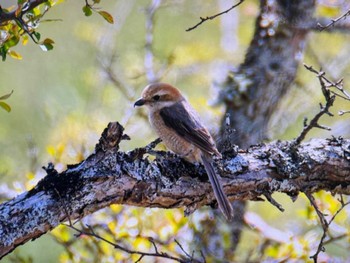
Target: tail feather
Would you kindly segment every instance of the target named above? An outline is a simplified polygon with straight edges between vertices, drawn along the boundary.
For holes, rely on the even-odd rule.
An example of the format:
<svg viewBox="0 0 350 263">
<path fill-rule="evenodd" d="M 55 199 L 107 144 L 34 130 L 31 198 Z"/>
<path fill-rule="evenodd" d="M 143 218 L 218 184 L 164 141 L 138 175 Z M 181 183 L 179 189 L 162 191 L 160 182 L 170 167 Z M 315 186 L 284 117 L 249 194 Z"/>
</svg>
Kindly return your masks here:
<svg viewBox="0 0 350 263">
<path fill-rule="evenodd" d="M 223 188 L 219 177 L 216 173 L 214 169 L 212 157 L 207 156 L 203 154 L 202 153 L 201 159 L 209 178 L 211 184 L 220 209 L 228 221 L 231 221 L 233 217 L 233 210 L 231 204 L 223 191 Z"/>
</svg>

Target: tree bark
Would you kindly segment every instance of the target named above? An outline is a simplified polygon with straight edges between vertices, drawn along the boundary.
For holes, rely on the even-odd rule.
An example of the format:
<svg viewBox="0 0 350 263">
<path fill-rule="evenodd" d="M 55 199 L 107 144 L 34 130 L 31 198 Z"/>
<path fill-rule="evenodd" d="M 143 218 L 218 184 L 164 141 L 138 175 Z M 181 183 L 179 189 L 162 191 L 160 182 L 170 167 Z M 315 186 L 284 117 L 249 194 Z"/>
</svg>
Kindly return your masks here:
<svg viewBox="0 0 350 263">
<path fill-rule="evenodd" d="M 221 93 L 221 100 L 226 104 L 226 114 L 229 114 L 231 126 L 236 130 L 231 142 L 245 148 L 267 139 L 269 133 L 268 126 L 270 119 L 278 104 L 291 86 L 295 78 L 297 69 L 301 61 L 307 34 L 310 31 L 303 26 L 310 24 L 310 21 L 314 21 L 313 14 L 315 5 L 314 0 L 306 0 L 290 1 L 286 0 L 274 1 L 261 0 L 260 14 L 256 22 L 254 35 L 246 54 L 245 60 L 240 66 L 237 71 L 231 72 L 228 76 L 225 87 Z M 221 129 L 223 134 L 226 123 L 226 118 L 223 118 Z"/>
<path fill-rule="evenodd" d="M 226 104 L 226 113 L 222 121 L 219 147 L 226 148 L 225 144 L 236 144 L 240 147 L 245 148 L 263 141 L 272 139 L 269 133 L 269 123 L 279 103 L 284 99 L 296 76 L 297 70 L 303 55 L 307 34 L 310 30 L 310 25 L 315 21 L 313 17 L 315 6 L 315 0 L 298 0 L 294 1 L 286 0 L 260 0 L 260 13 L 256 20 L 254 36 L 246 53 L 245 60 L 235 71 L 229 72 L 227 79 L 219 98 Z M 232 251 L 236 249 L 240 237 L 246 205 L 247 204 L 241 201 L 234 205 L 239 212 L 235 215 L 235 222 L 232 226 Z M 229 116 L 229 125 L 236 131 L 229 137 L 225 137 L 224 133 L 227 123 L 227 116 Z"/>
<path fill-rule="evenodd" d="M 147 207 L 173 208 L 186 207 L 185 213 L 188 214 L 205 205 L 216 206 L 216 202 L 203 167 L 199 165 L 193 165 L 170 153 L 157 151 L 157 158 L 152 162 L 142 157 L 148 148 L 139 148 L 129 152 L 119 151 L 118 147 L 120 140 L 128 138 L 123 132 L 123 127 L 116 123 L 110 123 L 103 133 L 94 153 L 80 164 L 68 166 L 66 171 L 59 173 L 50 165 L 46 167 L 47 175 L 32 189 L 7 202 L 0 205 L 0 258 L 4 257 L 18 246 L 38 237 L 54 228 L 62 222 L 81 218 L 111 204 L 120 204 Z M 279 205 L 270 195 L 275 192 L 283 192 L 295 199 L 300 192 L 314 192 L 322 189 L 335 193 L 350 194 L 350 140 L 332 138 L 328 140 L 314 140 L 295 147 L 289 142 L 278 141 L 254 146 L 246 150 L 241 150 L 237 153 L 225 153 L 222 160 L 217 160 L 217 169 L 221 175 L 225 191 L 230 200 L 260 200 L 264 197 L 280 209 Z"/>
</svg>

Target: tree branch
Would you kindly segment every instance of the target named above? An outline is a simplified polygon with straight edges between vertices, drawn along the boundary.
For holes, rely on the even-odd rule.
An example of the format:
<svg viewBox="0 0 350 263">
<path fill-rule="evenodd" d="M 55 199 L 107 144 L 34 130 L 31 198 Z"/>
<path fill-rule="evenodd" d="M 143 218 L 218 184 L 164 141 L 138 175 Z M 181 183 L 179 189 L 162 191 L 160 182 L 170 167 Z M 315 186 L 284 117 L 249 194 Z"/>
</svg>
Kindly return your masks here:
<svg viewBox="0 0 350 263">
<path fill-rule="evenodd" d="M 320 31 L 322 31 L 326 29 L 330 29 L 328 28 L 333 27 L 341 20 L 343 19 L 345 20 L 349 15 L 350 17 L 350 9 L 343 14 L 337 18 L 333 19 L 325 25 L 324 25 L 320 23 L 321 22 L 317 23 L 317 27 L 318 27 Z"/>
<path fill-rule="evenodd" d="M 128 248 L 121 245 L 115 242 L 108 240 L 95 232 L 95 230 L 90 226 L 85 227 L 85 225 L 83 229 L 76 228 L 72 223 L 69 219 L 69 225 L 66 226 L 77 232 L 79 236 L 84 235 L 88 236 L 93 237 L 106 243 L 110 245 L 115 249 L 119 250 L 131 255 L 140 255 L 139 259 L 135 263 L 140 261 L 143 257 L 161 258 L 182 263 L 192 262 L 195 263 L 201 263 L 201 261 L 196 259 L 189 255 L 183 250 L 184 255 L 176 256 L 171 255 L 165 252 L 159 251 L 157 246 L 154 241 L 150 237 L 149 242 L 153 245 L 155 252 L 144 252 Z M 180 247 L 182 249 L 181 245 L 175 239 L 175 241 Z"/>
<path fill-rule="evenodd" d="M 18 9 L 12 10 L 14 11 L 8 12 L 4 11 L 0 5 L 0 24 L 6 22 L 6 21 L 15 20 L 22 17 L 26 12 L 30 11 L 41 4 L 46 2 L 49 0 L 30 0 L 24 4 L 21 8 L 20 12 L 18 12 Z"/>
<path fill-rule="evenodd" d="M 217 14 L 208 17 L 202 18 L 204 17 L 200 17 L 200 22 L 199 22 L 195 25 L 185 30 L 188 32 L 191 31 L 195 29 L 203 23 L 209 20 L 212 20 L 219 16 L 220 16 L 229 12 L 233 9 L 240 5 L 240 4 L 244 2 L 244 0 L 240 0 L 238 3 L 232 6 L 228 9 Z"/>
<path fill-rule="evenodd" d="M 47 175 L 30 191 L 0 205 L 0 258 L 5 256 L 18 246 L 51 230 L 62 222 L 81 218 L 111 204 L 120 204 L 147 207 L 173 208 L 186 207 L 187 213 L 205 205 L 217 206 L 203 167 L 185 162 L 173 154 L 162 152 L 152 162 L 140 156 L 140 149 L 128 152 L 119 151 L 119 142 L 129 137 L 123 134 L 123 127 L 117 123 L 110 123 L 103 133 L 94 153 L 78 165 L 69 165 L 66 171 L 58 173 L 51 164 L 45 168 Z M 224 157 L 218 163 L 225 191 L 230 200 L 261 200 L 261 196 L 269 196 L 274 192 L 283 192 L 294 198 L 301 192 L 311 193 L 321 189 L 344 194 L 350 194 L 350 140 L 332 138 L 328 140 L 315 140 L 296 146 L 297 150 L 291 146 L 291 142 L 274 142 L 264 145 L 257 145 L 246 151 L 240 150 L 235 157 Z"/>
<path fill-rule="evenodd" d="M 327 233 L 331 224 L 336 217 L 346 206 L 350 204 L 350 202 L 344 202 L 341 195 L 340 202 L 341 206 L 331 218 L 328 222 L 326 218 L 325 217 L 326 215 L 320 211 L 316 203 L 314 198 L 311 194 L 306 192 L 307 193 L 305 193 L 316 213 L 320 221 L 323 231 L 323 233 L 317 248 L 316 252 L 311 256 L 309 257 L 313 259 L 314 263 L 318 263 L 318 256 L 321 252 L 325 252 L 325 250 L 324 246 L 326 242 L 325 241 L 326 236 L 327 238 Z"/>
</svg>

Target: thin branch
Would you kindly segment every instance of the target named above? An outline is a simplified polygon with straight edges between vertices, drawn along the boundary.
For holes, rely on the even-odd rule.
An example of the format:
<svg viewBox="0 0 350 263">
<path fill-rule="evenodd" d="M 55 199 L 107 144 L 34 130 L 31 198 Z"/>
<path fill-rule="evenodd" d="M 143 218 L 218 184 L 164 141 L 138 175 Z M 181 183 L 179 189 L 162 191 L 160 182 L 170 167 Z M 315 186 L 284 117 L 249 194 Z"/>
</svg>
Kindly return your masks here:
<svg viewBox="0 0 350 263">
<path fill-rule="evenodd" d="M 345 233 L 338 236 L 332 237 L 331 237 L 327 240 L 324 241 L 323 244 L 326 245 L 338 240 L 348 237 L 348 235 L 349 234 Z"/>
<path fill-rule="evenodd" d="M 277 202 L 271 195 L 270 193 L 265 193 L 264 195 L 269 202 L 278 209 L 282 212 L 286 211 L 285 210 L 282 206 L 282 205 Z"/>
<path fill-rule="evenodd" d="M 346 111 L 341 110 L 341 111 L 338 112 L 338 115 L 341 115 L 339 116 L 350 113 L 350 110 Z"/>
<path fill-rule="evenodd" d="M 345 91 L 343 87 L 343 79 L 341 79 L 336 82 L 334 82 L 330 80 L 326 77 L 324 72 L 321 72 L 316 70 L 311 66 L 304 64 L 304 67 L 311 72 L 316 74 L 318 78 L 324 82 L 326 90 L 327 89 L 329 89 L 333 87 L 335 88 L 342 93 L 342 96 L 332 91 L 329 91 L 335 95 L 347 100 L 350 100 L 350 94 Z"/>
<path fill-rule="evenodd" d="M 182 263 L 193 262 L 202 262 L 199 260 L 195 259 L 191 256 L 185 251 L 177 240 L 174 241 L 178 244 L 184 253 L 185 257 L 183 258 L 172 256 L 165 252 L 159 251 L 157 246 L 155 242 L 152 238 L 148 238 L 149 242 L 153 245 L 155 252 L 153 253 L 145 252 L 129 249 L 125 247 L 114 242 L 108 240 L 101 236 L 95 232 L 93 227 L 89 225 L 86 225 L 86 228 L 82 223 L 83 229 L 88 229 L 88 231 L 80 229 L 74 226 L 70 218 L 66 204 L 61 198 L 59 193 L 56 188 L 55 190 L 63 204 L 64 211 L 68 220 L 68 224 L 62 224 L 74 230 L 78 233 L 75 237 L 79 237 L 84 235 L 87 236 L 94 237 L 112 246 L 116 249 L 120 250 L 127 253 L 131 255 L 135 254 L 140 256 L 136 262 L 140 262 L 142 258 L 147 256 L 152 257 L 156 257 L 169 259 L 178 262 Z"/>
<path fill-rule="evenodd" d="M 180 249 L 187 257 L 192 258 L 194 258 L 186 252 L 182 246 L 180 242 L 175 239 L 175 243 L 179 246 Z"/>
<path fill-rule="evenodd" d="M 144 252 L 127 248 L 116 243 L 106 239 L 95 232 L 93 228 L 89 226 L 86 227 L 90 230 L 88 231 L 82 230 L 74 226 L 71 223 L 67 224 L 63 224 L 70 228 L 74 230 L 78 233 L 78 237 L 82 236 L 83 235 L 93 237 L 106 243 L 109 244 L 115 248 L 131 255 L 140 255 L 140 258 L 135 262 L 139 262 L 143 257 L 154 257 L 163 258 L 171 260 L 182 263 L 193 262 L 203 262 L 201 261 L 188 256 L 186 252 L 185 256 L 187 257 L 182 258 L 173 256 L 165 252 L 159 251 L 155 243 L 150 238 L 149 240 L 154 247 L 155 248 L 155 252 L 154 253 L 150 252 Z"/>
<path fill-rule="evenodd" d="M 318 26 L 319 31 L 322 31 L 331 27 L 335 27 L 333 26 L 339 21 L 343 19 L 346 19 L 349 15 L 350 17 L 350 9 L 342 15 L 335 19 L 331 19 L 331 23 L 330 21 L 327 25 L 322 25 L 321 23 L 317 23 L 317 28 Z"/>
<path fill-rule="evenodd" d="M 233 9 L 240 5 L 240 4 L 244 2 L 244 0 L 240 0 L 238 3 L 232 6 L 228 9 L 215 15 L 203 18 L 204 17 L 200 17 L 200 22 L 199 22 L 195 25 L 185 30 L 188 32 L 193 30 L 199 26 L 203 23 L 209 20 L 212 20 L 216 18 L 217 17 L 229 12 Z"/>
<path fill-rule="evenodd" d="M 108 59 L 105 63 L 102 59 L 100 60 L 99 60 L 101 68 L 107 79 L 117 90 L 121 92 L 122 96 L 131 104 L 133 104 L 134 99 L 135 101 L 136 87 L 133 85 L 129 85 L 124 83 L 126 82 L 124 81 L 118 77 L 118 75 L 114 72 L 119 72 L 119 70 L 117 70 L 113 69 L 113 65 L 116 61 L 117 58 L 116 53 L 114 53 L 109 56 L 108 55 Z M 130 112 L 130 108 L 126 107 L 125 109 L 125 113 L 122 115 L 124 116 L 122 121 L 121 122 L 125 125 L 133 114 L 131 110 Z M 140 110 L 139 110 L 135 113 L 142 119 L 147 120 L 147 116 L 144 111 Z"/>
<path fill-rule="evenodd" d="M 350 201 L 345 203 L 342 198 L 342 195 L 340 200 L 339 201 L 341 204 L 341 206 L 331 218 L 329 221 L 326 220 L 325 215 L 319 209 L 312 194 L 305 192 L 305 194 L 309 200 L 311 204 L 315 210 L 320 222 L 323 229 L 323 233 L 319 243 L 316 251 L 314 255 L 313 255 L 309 257 L 313 259 L 314 263 L 318 263 L 318 256 L 321 252 L 325 252 L 325 250 L 324 245 L 331 242 L 330 239 L 327 241 L 325 241 L 326 236 L 327 238 L 327 233 L 331 224 L 337 216 L 346 206 L 350 204 Z M 342 238 L 342 235 L 339 237 Z"/>
<path fill-rule="evenodd" d="M 107 76 L 108 80 L 118 89 L 127 100 L 131 102 L 135 99 L 135 88 L 131 89 L 125 86 L 115 73 L 115 71 L 113 68 L 113 63 L 115 63 L 116 59 L 116 55 L 114 52 L 113 54 L 109 56 L 109 60 L 105 63 L 101 60 L 100 59 L 100 64 L 103 71 Z"/>
<path fill-rule="evenodd" d="M 316 74 L 321 86 L 321 89 L 326 101 L 326 105 L 324 106 L 320 103 L 320 110 L 311 120 L 308 125 L 306 117 L 304 120 L 304 127 L 302 131 L 298 137 L 293 141 L 293 146 L 299 145 L 305 138 L 308 133 L 309 133 L 311 129 L 316 128 L 331 130 L 330 128 L 319 124 L 319 121 L 322 116 L 326 114 L 330 116 L 334 115 L 328 110 L 332 107 L 336 97 L 339 97 L 346 100 L 350 100 L 350 95 L 344 90 L 343 85 L 343 79 L 338 80 L 337 82 L 333 82 L 326 77 L 324 72 L 315 70 L 312 66 L 305 65 L 304 63 L 304 67 L 309 71 Z M 340 92 L 341 94 L 330 89 L 334 88 Z"/>
</svg>

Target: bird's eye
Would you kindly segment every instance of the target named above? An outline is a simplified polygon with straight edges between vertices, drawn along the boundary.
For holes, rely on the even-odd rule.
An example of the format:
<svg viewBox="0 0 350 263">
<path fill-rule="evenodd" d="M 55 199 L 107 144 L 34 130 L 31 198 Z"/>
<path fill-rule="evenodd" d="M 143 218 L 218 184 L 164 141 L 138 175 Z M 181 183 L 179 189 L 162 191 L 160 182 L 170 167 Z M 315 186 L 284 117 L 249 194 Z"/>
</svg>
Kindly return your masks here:
<svg viewBox="0 0 350 263">
<path fill-rule="evenodd" d="M 153 95 L 153 99 L 154 101 L 158 101 L 160 98 L 160 96 L 159 95 L 155 95 L 154 97 Z"/>
</svg>

